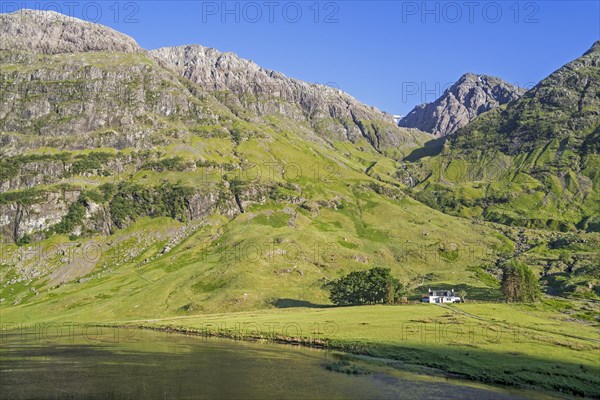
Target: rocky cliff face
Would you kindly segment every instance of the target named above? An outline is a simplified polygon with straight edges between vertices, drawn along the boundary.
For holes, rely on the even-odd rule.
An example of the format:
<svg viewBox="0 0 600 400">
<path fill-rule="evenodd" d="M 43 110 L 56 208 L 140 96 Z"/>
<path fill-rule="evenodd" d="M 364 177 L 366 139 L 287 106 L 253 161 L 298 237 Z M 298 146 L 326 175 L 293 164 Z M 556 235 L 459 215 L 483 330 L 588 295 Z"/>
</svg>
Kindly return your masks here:
<svg viewBox="0 0 600 400">
<path fill-rule="evenodd" d="M 50 226 L 57 224 L 68 212 L 69 203 L 75 201 L 80 193 L 76 192 L 66 192 L 64 193 L 55 193 L 41 194 L 34 204 L 25 205 L 18 203 L 0 204 L 0 228 L 5 236 L 17 239 L 26 235 L 41 231 Z"/>
<path fill-rule="evenodd" d="M 154 132 L 172 120 L 190 124 L 209 118 L 199 102 L 178 79 L 141 54 L 126 55 L 121 53 L 85 53 L 50 55 L 24 55 L 10 50 L 0 50 L 0 130 L 12 136 L 11 144 L 19 151 L 18 142 L 24 142 L 23 137 L 12 133 L 31 135 L 39 146 L 69 148 L 112 147 L 116 148 L 137 147 Z"/>
<path fill-rule="evenodd" d="M 438 99 L 434 102 L 417 106 L 406 116 L 399 121 L 399 126 L 418 129 L 433 134 L 438 137 L 450 135 L 467 124 L 479 115 L 494 108 L 520 98 L 525 90 L 505 82 L 498 78 L 484 75 L 477 75 L 468 73 L 463 76 Z"/>
<path fill-rule="evenodd" d="M 188 46 L 164 48 L 149 52 L 153 57 L 182 76 L 198 84 L 208 91 L 229 91 L 239 95 L 235 102 L 244 109 L 250 109 L 260 115 L 279 113 L 298 121 L 307 120 L 319 133 L 335 140 L 348 140 L 354 142 L 365 137 L 375 148 L 380 149 L 403 145 L 413 135 L 396 127 L 392 116 L 361 103 L 349 95 L 336 88 L 305 82 L 290 78 L 278 72 L 265 69 L 249 60 L 243 59 L 232 53 L 222 53 L 214 49 L 196 45 Z"/>
<path fill-rule="evenodd" d="M 0 111 L 0 141 L 3 154 L 15 155 L 25 150 L 46 147 L 81 149 L 93 147 L 148 148 L 161 141 L 171 140 L 158 132 L 189 129 L 196 126 L 219 123 L 219 114 L 232 112 L 238 117 L 249 121 L 258 117 L 277 114 L 308 127 L 311 140 L 356 142 L 364 138 L 378 151 L 412 145 L 422 136 L 421 132 L 399 128 L 391 116 L 361 103 L 337 89 L 291 79 L 278 72 L 266 70 L 231 53 L 223 53 L 199 46 L 168 48 L 147 52 L 139 47 L 133 39 L 109 28 L 51 12 L 25 10 L 0 16 Z"/>
<path fill-rule="evenodd" d="M 57 13 L 25 10 L 0 16 L 0 154 L 11 156 L 42 147 L 49 147 L 68 150 L 110 147 L 118 149 L 151 147 L 156 143 L 157 133 L 171 125 L 193 126 L 214 118 L 198 98 L 199 88 L 194 94 L 177 76 L 161 67 L 140 48 L 133 39 L 109 28 L 68 17 Z"/>
<path fill-rule="evenodd" d="M 21 10 L 10 14 L 0 14 L 0 50 L 21 50 L 30 53 L 51 54 L 102 51 L 134 53 L 139 53 L 143 51 L 132 38 L 104 26 L 91 23 L 50 11 Z"/>
</svg>

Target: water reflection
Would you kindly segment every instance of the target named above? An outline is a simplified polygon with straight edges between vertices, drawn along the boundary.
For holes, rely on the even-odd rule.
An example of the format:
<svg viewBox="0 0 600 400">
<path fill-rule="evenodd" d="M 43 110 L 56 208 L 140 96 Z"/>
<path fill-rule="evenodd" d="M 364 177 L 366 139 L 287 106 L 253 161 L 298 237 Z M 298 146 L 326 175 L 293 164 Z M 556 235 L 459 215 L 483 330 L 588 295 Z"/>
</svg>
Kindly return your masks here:
<svg viewBox="0 0 600 400">
<path fill-rule="evenodd" d="M 340 372 L 330 366 L 347 365 L 347 361 L 340 362 L 340 353 L 270 344 L 239 342 L 222 339 L 210 339 L 147 331 L 136 331 L 135 335 L 124 336 L 109 330 L 108 335 L 92 338 L 75 335 L 50 341 L 21 334 L 4 335 L 1 342 L 0 355 L 0 399 L 46 398 L 55 399 L 89 398 L 94 399 L 351 399 L 506 399 L 525 398 L 523 393 L 490 387 L 467 385 L 395 371 L 390 369 L 352 362 L 349 368 L 359 375 Z"/>
</svg>

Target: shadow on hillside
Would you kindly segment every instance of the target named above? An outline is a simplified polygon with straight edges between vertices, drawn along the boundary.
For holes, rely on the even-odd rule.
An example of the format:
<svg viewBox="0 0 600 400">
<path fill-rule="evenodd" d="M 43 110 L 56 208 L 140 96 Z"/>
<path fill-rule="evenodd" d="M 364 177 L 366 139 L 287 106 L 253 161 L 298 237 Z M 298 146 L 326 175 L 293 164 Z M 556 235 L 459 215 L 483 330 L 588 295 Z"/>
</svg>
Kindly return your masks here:
<svg viewBox="0 0 600 400">
<path fill-rule="evenodd" d="M 334 306 L 332 305 L 317 304 L 306 301 L 286 298 L 279 298 L 281 299 L 276 299 L 270 302 L 272 305 L 278 308 L 329 308 Z"/>
<path fill-rule="evenodd" d="M 424 157 L 434 156 L 440 153 L 446 140 L 445 138 L 436 138 L 425 143 L 423 147 L 418 148 L 412 151 L 409 155 L 404 158 L 404 161 L 414 162 Z"/>
<path fill-rule="evenodd" d="M 576 285 L 573 285 L 570 279 L 572 275 L 566 272 L 561 271 L 545 275 L 541 278 L 541 282 L 543 283 L 546 288 L 546 292 L 551 295 L 556 296 L 563 296 L 568 293 L 572 292 L 576 289 Z"/>
<path fill-rule="evenodd" d="M 504 300 L 501 290 L 499 288 L 481 287 L 477 287 L 465 284 L 435 283 L 431 283 L 418 287 L 414 289 L 414 295 L 409 296 L 409 300 L 420 300 L 422 295 L 426 294 L 429 288 L 436 290 L 449 290 L 453 289 L 457 296 L 463 289 L 466 293 L 466 301 L 483 301 L 496 302 Z"/>
</svg>

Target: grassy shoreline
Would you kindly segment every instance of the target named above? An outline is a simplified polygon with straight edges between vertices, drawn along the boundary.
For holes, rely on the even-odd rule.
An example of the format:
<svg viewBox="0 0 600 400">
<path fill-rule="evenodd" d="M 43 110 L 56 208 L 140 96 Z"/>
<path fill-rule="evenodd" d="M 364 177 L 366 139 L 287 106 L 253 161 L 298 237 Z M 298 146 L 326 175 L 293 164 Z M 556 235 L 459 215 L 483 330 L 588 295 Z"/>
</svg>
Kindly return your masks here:
<svg viewBox="0 0 600 400">
<path fill-rule="evenodd" d="M 467 303 L 448 306 L 421 304 L 386 306 L 287 308 L 212 314 L 166 316 L 157 318 L 140 313 L 138 319 L 122 319 L 115 313 L 113 318 L 89 314 L 72 315 L 60 314 L 25 319 L 21 309 L 3 310 L 3 321 L 33 323 L 48 324 L 66 323 L 112 327 L 122 327 L 251 341 L 262 341 L 340 351 L 349 354 L 385 360 L 396 369 L 515 388 L 543 390 L 553 394 L 592 398 L 600 398 L 600 335 L 598 322 L 575 320 L 570 315 L 543 303 L 534 304 Z"/>
<path fill-rule="evenodd" d="M 145 329 L 183 334 L 251 341 L 260 341 L 340 351 L 348 354 L 386 360 L 390 366 L 402 370 L 522 389 L 538 389 L 556 394 L 600 399 L 600 336 L 594 326 L 565 320 L 558 314 L 532 309 L 525 305 L 472 304 L 448 307 L 423 305 L 347 307 L 342 308 L 270 310 L 224 314 L 214 314 L 100 324 L 106 326 Z"/>
</svg>

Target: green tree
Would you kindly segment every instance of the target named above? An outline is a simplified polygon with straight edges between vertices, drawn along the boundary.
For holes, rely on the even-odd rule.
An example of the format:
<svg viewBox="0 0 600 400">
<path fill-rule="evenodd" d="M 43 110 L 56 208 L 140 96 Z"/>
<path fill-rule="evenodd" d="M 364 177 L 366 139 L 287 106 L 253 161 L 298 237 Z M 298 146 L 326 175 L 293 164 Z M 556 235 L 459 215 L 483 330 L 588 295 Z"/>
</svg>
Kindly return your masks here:
<svg viewBox="0 0 600 400">
<path fill-rule="evenodd" d="M 333 303 L 337 305 L 352 305 L 379 304 L 383 303 L 392 304 L 399 301 L 403 293 L 403 287 L 401 283 L 391 275 L 390 269 L 377 267 L 366 271 L 355 271 L 337 280 L 328 283 L 328 287 L 330 291 L 330 298 Z"/>
<path fill-rule="evenodd" d="M 541 293 L 537 277 L 526 264 L 516 261 L 512 261 L 503 267 L 503 276 L 501 288 L 506 300 L 509 302 L 534 302 L 540 299 Z"/>
<path fill-rule="evenodd" d="M 61 234 L 67 234 L 73 231 L 76 227 L 82 223 L 84 218 L 86 214 L 86 209 L 84 205 L 83 206 L 84 201 L 81 196 L 76 202 L 70 205 L 68 213 L 64 216 L 60 222 L 53 227 L 54 232 Z"/>
</svg>

